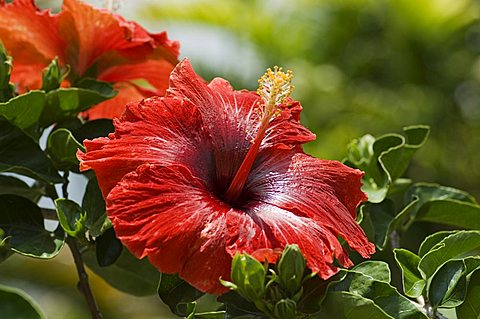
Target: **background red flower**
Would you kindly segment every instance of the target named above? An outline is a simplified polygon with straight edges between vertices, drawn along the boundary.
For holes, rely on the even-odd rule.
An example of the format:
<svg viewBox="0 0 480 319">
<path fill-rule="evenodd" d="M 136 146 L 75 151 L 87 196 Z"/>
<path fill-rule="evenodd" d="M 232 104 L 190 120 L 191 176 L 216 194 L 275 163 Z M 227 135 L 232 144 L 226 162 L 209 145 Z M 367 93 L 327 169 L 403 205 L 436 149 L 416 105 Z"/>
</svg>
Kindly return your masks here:
<svg viewBox="0 0 480 319">
<path fill-rule="evenodd" d="M 0 3 L 0 36 L 8 52 L 14 57 L 14 66 L 12 74 L 12 80 L 21 92 L 41 88 L 41 70 L 47 66 L 53 58 L 58 57 L 61 64 L 71 66 L 70 83 L 83 76 L 91 76 L 103 81 L 113 82 L 115 88 L 119 92 L 117 96 L 94 107 L 82 115 L 91 119 L 102 118 L 112 118 L 121 114 L 127 102 L 154 95 L 163 95 L 168 85 L 168 78 L 171 71 L 177 63 L 179 44 L 168 39 L 166 32 L 151 34 L 134 22 L 127 21 L 121 17 L 105 10 L 97 9 L 78 0 L 64 0 L 60 13 L 54 14 L 47 10 L 38 9 L 33 0 L 16 0 L 11 3 Z"/>
</svg>

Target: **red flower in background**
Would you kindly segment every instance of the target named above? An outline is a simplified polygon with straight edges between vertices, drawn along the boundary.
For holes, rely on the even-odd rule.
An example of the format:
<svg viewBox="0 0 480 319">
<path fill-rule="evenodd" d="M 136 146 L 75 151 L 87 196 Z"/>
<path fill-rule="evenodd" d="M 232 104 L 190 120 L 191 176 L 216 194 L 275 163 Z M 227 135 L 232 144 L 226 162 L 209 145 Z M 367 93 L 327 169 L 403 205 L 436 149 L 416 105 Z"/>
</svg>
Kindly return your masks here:
<svg viewBox="0 0 480 319">
<path fill-rule="evenodd" d="M 14 61 L 12 81 L 17 84 L 20 92 L 41 87 L 41 71 L 57 56 L 61 64 L 72 66 L 71 79 L 86 76 L 94 77 L 99 80 L 115 83 L 114 86 L 119 92 L 117 96 L 90 109 L 84 115 L 91 119 L 102 118 L 111 118 L 121 115 L 127 102 L 155 95 L 163 95 L 168 85 L 169 74 L 178 61 L 178 43 L 170 41 L 165 32 L 154 34 L 149 33 L 135 22 L 126 21 L 120 16 L 93 7 L 78 0 L 64 0 L 60 13 L 54 15 L 48 10 L 41 10 L 35 5 L 34 0 L 16 0 L 11 3 L 0 2 L 0 38 Z M 148 85 L 139 85 L 140 81 L 148 82 Z"/>
<path fill-rule="evenodd" d="M 316 139 L 314 135 L 299 123 L 301 105 L 287 97 L 291 90 L 290 75 L 277 70 L 268 72 L 262 79 L 259 94 L 247 91 L 234 91 L 227 81 L 217 78 L 207 85 L 194 71 L 185 59 L 171 73 L 170 86 L 165 97 L 155 97 L 129 104 L 121 118 L 114 120 L 115 132 L 104 138 L 84 141 L 86 153 L 79 152 L 82 170 L 94 169 L 107 203 L 107 211 L 119 238 L 139 259 L 146 256 L 161 272 L 178 274 L 197 289 L 218 295 L 226 290 L 219 282 L 219 277 L 229 278 L 232 256 L 239 252 L 246 252 L 261 260 L 275 261 L 284 245 L 296 243 L 305 255 L 308 267 L 325 279 L 339 271 L 334 265 L 335 258 L 345 267 L 352 265 L 345 249 L 340 245 L 337 236 L 344 238 L 348 245 L 367 258 L 375 249 L 355 221 L 355 209 L 367 196 L 360 190 L 362 172 L 335 161 L 319 160 L 303 153 L 300 144 Z"/>
</svg>

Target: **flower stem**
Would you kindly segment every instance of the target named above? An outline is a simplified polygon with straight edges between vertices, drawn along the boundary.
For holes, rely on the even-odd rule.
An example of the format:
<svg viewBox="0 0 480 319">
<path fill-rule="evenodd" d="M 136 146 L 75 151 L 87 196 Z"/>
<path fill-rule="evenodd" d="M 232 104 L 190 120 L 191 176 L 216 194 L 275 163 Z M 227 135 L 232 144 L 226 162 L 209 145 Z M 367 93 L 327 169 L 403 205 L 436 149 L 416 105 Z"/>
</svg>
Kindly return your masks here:
<svg viewBox="0 0 480 319">
<path fill-rule="evenodd" d="M 88 275 L 86 271 L 81 253 L 78 247 L 76 239 L 74 237 L 67 235 L 66 242 L 69 247 L 72 254 L 77 271 L 79 279 L 77 286 L 79 290 L 84 296 L 91 314 L 91 319 L 102 319 L 102 316 L 97 304 L 94 296 L 89 284 Z M 63 178 L 62 190 L 62 194 L 64 198 L 68 198 L 69 171 L 64 171 Z"/>
<path fill-rule="evenodd" d="M 102 316 L 90 287 L 88 279 L 88 275 L 84 266 L 83 260 L 75 239 L 74 237 L 68 236 L 66 242 L 70 249 L 73 257 L 79 278 L 79 283 L 78 281 L 77 287 L 84 296 L 91 314 L 91 319 L 102 319 Z"/>
</svg>

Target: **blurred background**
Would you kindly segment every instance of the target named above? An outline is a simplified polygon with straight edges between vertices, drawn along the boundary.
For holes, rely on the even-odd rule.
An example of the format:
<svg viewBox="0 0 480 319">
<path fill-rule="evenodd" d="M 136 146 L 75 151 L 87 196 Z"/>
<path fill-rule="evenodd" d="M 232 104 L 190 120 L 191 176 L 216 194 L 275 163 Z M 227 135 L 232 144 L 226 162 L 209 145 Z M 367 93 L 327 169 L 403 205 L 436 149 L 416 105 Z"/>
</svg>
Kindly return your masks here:
<svg viewBox="0 0 480 319">
<path fill-rule="evenodd" d="M 317 140 L 305 146 L 306 152 L 322 158 L 342 160 L 349 141 L 368 133 L 377 136 L 392 132 L 400 132 L 403 126 L 414 124 L 427 124 L 431 126 L 431 135 L 426 145 L 417 154 L 408 174 L 413 180 L 435 182 L 463 189 L 480 199 L 480 3 L 476 0 L 298 0 L 294 1 L 284 0 L 124 0 L 116 3 L 118 13 L 130 20 L 135 20 L 151 32 L 167 30 L 170 38 L 181 42 L 181 57 L 188 57 L 198 73 L 208 80 L 218 76 L 228 79 L 236 89 L 256 89 L 258 79 L 268 66 L 279 65 L 294 72 L 294 99 L 301 101 L 304 108 L 302 123 L 317 134 Z M 41 303 L 49 318 L 88 318 L 81 295 L 75 291 L 76 278 L 68 250 L 54 262 L 32 262 L 21 257 L 11 258 L 0 266 L 0 283 L 7 283 L 27 290 Z M 119 293 L 95 276 L 92 283 L 106 318 L 172 318 L 157 297 L 138 298 Z M 57 7 L 61 1 L 41 1 L 37 4 L 43 7 Z M 65 273 L 63 277 L 52 275 L 58 271 Z M 98 6 L 105 5 L 102 1 L 91 2 Z"/>
</svg>

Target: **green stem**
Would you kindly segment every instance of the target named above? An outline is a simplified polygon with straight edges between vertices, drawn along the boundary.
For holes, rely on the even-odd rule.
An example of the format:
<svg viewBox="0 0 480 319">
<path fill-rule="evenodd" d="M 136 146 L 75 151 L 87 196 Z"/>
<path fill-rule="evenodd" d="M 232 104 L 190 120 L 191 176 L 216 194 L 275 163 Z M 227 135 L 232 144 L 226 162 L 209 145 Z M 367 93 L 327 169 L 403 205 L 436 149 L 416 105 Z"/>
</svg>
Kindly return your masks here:
<svg viewBox="0 0 480 319">
<path fill-rule="evenodd" d="M 79 279 L 77 286 L 79 290 L 84 296 L 91 314 L 91 319 L 102 319 L 102 315 L 99 309 L 92 291 L 89 282 L 87 273 L 84 264 L 83 259 L 75 238 L 67 235 L 66 242 L 69 247 L 72 254 L 77 271 Z M 69 171 L 64 171 L 63 177 L 62 194 L 64 198 L 68 198 Z"/>
</svg>

